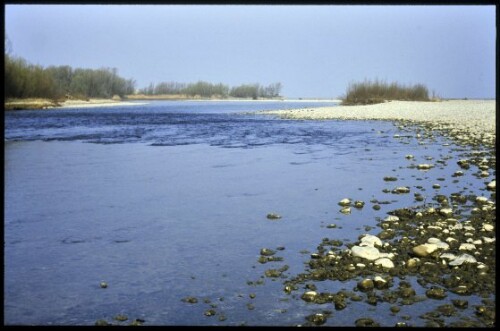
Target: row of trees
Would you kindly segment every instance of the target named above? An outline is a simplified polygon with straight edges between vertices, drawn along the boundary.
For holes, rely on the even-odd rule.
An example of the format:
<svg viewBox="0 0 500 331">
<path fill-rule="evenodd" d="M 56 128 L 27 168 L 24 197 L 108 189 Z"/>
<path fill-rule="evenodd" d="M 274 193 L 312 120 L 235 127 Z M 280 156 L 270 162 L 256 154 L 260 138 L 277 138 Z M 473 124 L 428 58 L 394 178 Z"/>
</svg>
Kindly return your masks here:
<svg viewBox="0 0 500 331">
<path fill-rule="evenodd" d="M 402 85 L 396 82 L 388 83 L 377 79 L 376 81 L 365 80 L 364 82 L 352 83 L 348 86 L 345 96 L 342 97 L 343 104 L 351 105 L 360 104 L 367 104 L 380 103 L 386 100 L 422 101 L 429 101 L 429 90 L 424 84 L 417 84 L 408 86 Z"/>
<path fill-rule="evenodd" d="M 79 98 L 110 98 L 116 95 L 122 97 L 128 94 L 134 93 L 135 85 L 135 81 L 131 79 L 127 80 L 119 76 L 116 68 L 86 69 L 79 68 L 75 69 L 69 66 L 52 66 L 45 68 L 39 65 L 30 64 L 22 58 L 12 57 L 5 53 L 5 98 L 42 98 L 61 99 L 68 95 Z"/>
<path fill-rule="evenodd" d="M 262 86 L 259 84 L 245 84 L 231 88 L 227 85 L 221 83 L 217 84 L 201 81 L 197 81 L 199 82 L 186 84 L 175 82 L 162 82 L 156 85 L 152 83 L 147 87 L 139 90 L 137 93 L 147 95 L 182 95 L 208 97 L 224 97 L 251 98 L 255 99 L 260 98 L 270 98 L 280 96 L 282 85 L 281 83 L 274 83 L 267 86 Z"/>
</svg>

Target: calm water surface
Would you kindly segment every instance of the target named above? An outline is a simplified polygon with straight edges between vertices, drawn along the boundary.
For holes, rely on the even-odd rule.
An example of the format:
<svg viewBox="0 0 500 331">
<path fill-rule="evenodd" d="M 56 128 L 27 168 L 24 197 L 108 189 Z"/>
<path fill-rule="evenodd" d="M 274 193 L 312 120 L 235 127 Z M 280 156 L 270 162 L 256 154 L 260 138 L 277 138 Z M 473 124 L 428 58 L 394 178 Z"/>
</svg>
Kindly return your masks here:
<svg viewBox="0 0 500 331">
<path fill-rule="evenodd" d="M 411 153 L 421 162 L 427 157 L 455 157 L 459 151 L 443 147 L 440 140 L 420 146 L 412 136 L 402 142 L 392 136 L 400 131 L 389 121 L 287 121 L 244 111 L 313 106 L 305 103 L 223 102 L 154 102 L 145 106 L 7 112 L 5 116 L 4 319 L 6 324 L 67 325 L 93 325 L 99 318 L 111 322 L 117 313 L 145 320 L 145 325 L 304 325 L 306 316 L 321 309 L 283 291 L 283 279 L 264 278 L 264 270 L 289 265 L 285 278 L 304 271 L 304 263 L 309 257 L 303 250 L 315 251 L 322 238 L 328 237 L 353 242 L 388 211 L 415 204 L 412 194 L 398 195 L 381 193 L 382 188 L 394 188 L 394 183 L 386 183 L 381 178 L 398 174 L 397 186 L 422 186 L 432 194 L 432 184 L 440 177 L 450 178 L 442 184 L 441 194 L 463 191 L 478 193 L 467 174 L 459 184 L 451 184 L 450 174 L 439 168 L 422 175 L 407 167 L 410 163 L 404 156 Z M 358 317 L 372 317 L 383 325 L 392 326 L 402 319 L 389 312 L 389 304 L 382 303 L 376 307 L 351 303 L 348 307 L 329 318 L 326 326 L 352 326 Z M 337 202 L 346 197 L 365 201 L 367 206 L 348 215 L 340 214 Z M 401 314 L 413 315 L 412 324 L 417 326 L 425 323 L 416 316 L 430 310 L 427 302 L 401 307 Z M 279 254 L 285 261 L 258 264 L 260 248 L 272 248 L 285 247 Z M 353 288 L 355 283 L 324 282 L 323 286 L 331 292 Z M 370 199 L 389 200 L 378 212 L 371 209 Z M 272 211 L 284 217 L 277 221 L 267 220 L 266 215 Z M 193 305 L 180 300 L 188 296 L 199 298 Z M 211 307 L 218 315 L 207 317 L 203 313 Z M 108 289 L 99 288 L 100 281 L 108 282 Z M 339 225 L 336 229 L 325 228 L 330 222 Z"/>
</svg>

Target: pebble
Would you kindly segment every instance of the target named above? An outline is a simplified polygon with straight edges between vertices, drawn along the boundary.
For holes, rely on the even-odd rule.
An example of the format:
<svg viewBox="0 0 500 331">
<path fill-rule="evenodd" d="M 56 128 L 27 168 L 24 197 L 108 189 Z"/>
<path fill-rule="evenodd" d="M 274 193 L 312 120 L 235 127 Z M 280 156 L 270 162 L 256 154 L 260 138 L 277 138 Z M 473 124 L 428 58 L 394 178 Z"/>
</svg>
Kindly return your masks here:
<svg viewBox="0 0 500 331">
<path fill-rule="evenodd" d="M 444 299 L 447 295 L 446 296 L 446 292 L 444 289 L 436 287 L 432 287 L 432 288 L 426 291 L 426 296 L 433 299 L 437 299 L 439 300 Z"/>
<path fill-rule="evenodd" d="M 463 264 L 464 263 L 477 263 L 477 259 L 472 256 L 468 254 L 462 254 L 455 259 L 448 263 L 451 266 L 459 266 Z"/>
<path fill-rule="evenodd" d="M 431 164 L 419 164 L 418 166 L 417 164 L 417 169 L 422 170 L 427 170 L 433 167 L 433 165 Z"/>
<path fill-rule="evenodd" d="M 454 254 L 450 253 L 444 253 L 440 255 L 441 260 L 442 259 L 446 259 L 451 261 L 452 260 L 456 259 L 458 257 Z"/>
<path fill-rule="evenodd" d="M 395 267 L 394 263 L 388 258 L 381 258 L 376 260 L 375 260 L 374 264 L 382 266 L 384 268 L 390 269 Z"/>
<path fill-rule="evenodd" d="M 488 198 L 480 196 L 479 196 L 477 197 L 476 197 L 475 201 L 477 202 L 475 203 L 482 204 L 486 204 L 488 202 Z"/>
<path fill-rule="evenodd" d="M 308 291 L 304 293 L 301 298 L 305 301 L 310 302 L 314 301 L 318 294 L 316 291 Z"/>
<path fill-rule="evenodd" d="M 421 257 L 425 257 L 427 256 L 438 249 L 438 246 L 435 244 L 431 244 L 428 243 L 424 244 L 414 247 L 412 251 L 418 256 Z"/>
<path fill-rule="evenodd" d="M 453 212 L 451 208 L 441 208 L 439 211 L 439 213 L 443 216 L 448 217 L 453 215 Z"/>
<path fill-rule="evenodd" d="M 410 188 L 408 187 L 397 187 L 391 192 L 394 193 L 403 194 L 408 193 L 410 192 Z"/>
<path fill-rule="evenodd" d="M 355 201 L 354 203 L 354 207 L 360 209 L 364 207 L 365 203 L 366 202 L 360 201 Z"/>
<path fill-rule="evenodd" d="M 449 244 L 446 243 L 437 238 L 429 238 L 427 242 L 428 244 L 432 244 L 436 245 L 438 249 L 447 250 L 449 249 Z"/>
<path fill-rule="evenodd" d="M 281 215 L 274 213 L 269 213 L 268 215 L 267 213 L 267 218 L 273 220 L 277 219 L 281 219 L 282 217 Z"/>
<path fill-rule="evenodd" d="M 341 200 L 338 204 L 341 206 L 349 206 L 351 204 L 351 200 L 347 198 L 345 198 Z"/>
<path fill-rule="evenodd" d="M 350 214 L 351 212 L 351 208 L 349 207 L 345 207 L 341 209 L 340 208 L 340 212 L 344 214 Z"/>
<path fill-rule="evenodd" d="M 324 314 L 320 313 L 315 313 L 317 314 L 313 314 L 306 317 L 307 320 L 316 325 L 320 325 L 324 324 L 327 320 L 327 318 Z"/>
<path fill-rule="evenodd" d="M 384 220 L 384 221 L 389 222 L 396 222 L 400 220 L 398 216 L 390 215 L 391 216 L 387 216 Z"/>
<path fill-rule="evenodd" d="M 487 189 L 490 190 L 496 190 L 496 180 L 494 180 L 488 184 L 487 185 Z"/>
<path fill-rule="evenodd" d="M 473 244 L 469 243 L 463 243 L 459 246 L 459 250 L 475 250 L 476 248 L 477 247 Z"/>
<path fill-rule="evenodd" d="M 277 252 L 271 249 L 266 248 L 262 248 L 260 251 L 260 255 L 265 256 L 271 256 L 275 254 Z"/>
<path fill-rule="evenodd" d="M 372 279 L 367 279 L 369 278 L 365 279 L 364 279 L 358 282 L 357 287 L 359 290 L 365 292 L 373 290 L 373 289 L 375 285 Z"/>
</svg>

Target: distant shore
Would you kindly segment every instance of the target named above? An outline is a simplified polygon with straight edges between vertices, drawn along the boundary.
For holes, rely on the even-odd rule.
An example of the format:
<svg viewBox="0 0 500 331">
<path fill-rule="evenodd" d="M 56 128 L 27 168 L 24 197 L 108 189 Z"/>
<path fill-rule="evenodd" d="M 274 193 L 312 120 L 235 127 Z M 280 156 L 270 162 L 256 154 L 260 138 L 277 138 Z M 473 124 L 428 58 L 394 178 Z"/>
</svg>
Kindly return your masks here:
<svg viewBox="0 0 500 331">
<path fill-rule="evenodd" d="M 4 110 L 28 110 L 41 109 L 64 108 L 91 108 L 102 107 L 125 106 L 143 105 L 153 101 L 197 101 L 204 102 L 208 101 L 219 102 L 302 102 L 340 102 L 340 100 L 332 99 L 310 99 L 302 98 L 296 99 L 278 98 L 256 99 L 232 98 L 191 98 L 175 96 L 149 96 L 140 95 L 136 96 L 128 96 L 122 100 L 106 99 L 89 99 L 85 100 L 77 99 L 70 99 L 63 101 L 56 101 L 48 99 L 39 98 L 17 99 L 13 99 L 5 101 L 4 106 Z"/>
<path fill-rule="evenodd" d="M 57 101 L 48 99 L 36 98 L 31 98 L 27 99 L 17 99 L 4 101 L 4 110 L 33 110 L 42 109 L 65 108 L 90 108 L 101 107 L 124 106 L 142 105 L 147 103 L 123 101 L 108 99 L 91 99 L 85 100 L 75 99 L 71 99 L 63 101 Z"/>
<path fill-rule="evenodd" d="M 473 135 L 483 136 L 486 140 L 494 142 L 495 130 L 496 100 L 448 100 L 437 102 L 407 101 L 394 101 L 377 104 L 358 106 L 343 106 L 308 108 L 288 110 L 276 110 L 262 111 L 263 114 L 277 115 L 282 118 L 288 119 L 319 120 L 337 119 L 348 120 L 385 120 L 406 121 L 433 124 L 433 126 L 450 128 L 456 131 L 463 131 Z"/>
</svg>

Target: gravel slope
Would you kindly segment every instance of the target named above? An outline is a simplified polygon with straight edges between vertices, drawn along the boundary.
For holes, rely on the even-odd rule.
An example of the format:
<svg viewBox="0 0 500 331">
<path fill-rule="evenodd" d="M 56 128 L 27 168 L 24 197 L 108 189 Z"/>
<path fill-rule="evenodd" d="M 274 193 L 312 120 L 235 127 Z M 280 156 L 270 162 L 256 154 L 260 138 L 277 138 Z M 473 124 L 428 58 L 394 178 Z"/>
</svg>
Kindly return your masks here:
<svg viewBox="0 0 500 331">
<path fill-rule="evenodd" d="M 317 120 L 330 119 L 380 120 L 397 120 L 432 123 L 433 124 L 444 124 L 449 128 L 453 128 L 460 131 L 467 131 L 468 134 L 487 134 L 487 136 L 495 135 L 495 122 L 496 100 L 449 100 L 451 101 L 431 102 L 393 101 L 375 105 L 349 106 L 323 107 L 291 110 L 265 111 L 262 113 L 269 114 L 278 115 L 283 118 L 294 119 L 313 119 Z"/>
</svg>

